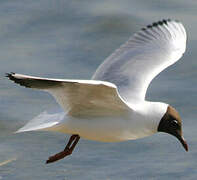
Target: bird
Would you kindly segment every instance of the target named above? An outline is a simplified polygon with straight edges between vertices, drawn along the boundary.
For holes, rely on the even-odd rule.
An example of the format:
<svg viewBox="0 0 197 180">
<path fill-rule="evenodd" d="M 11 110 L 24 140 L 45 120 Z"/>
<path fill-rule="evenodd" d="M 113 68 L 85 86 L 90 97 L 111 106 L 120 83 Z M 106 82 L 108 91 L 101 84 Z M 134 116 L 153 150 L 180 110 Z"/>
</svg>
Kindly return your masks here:
<svg viewBox="0 0 197 180">
<path fill-rule="evenodd" d="M 147 89 L 151 81 L 162 71 L 180 59 L 184 53 L 186 48 L 186 30 L 179 20 L 163 19 L 143 28 L 130 37 L 128 41 L 122 45 L 108 57 L 104 61 L 97 69 L 90 80 L 55 79 L 31 76 L 11 72 L 6 74 L 9 79 L 22 86 L 35 89 L 42 90 L 51 94 L 57 101 L 64 112 L 63 114 L 59 113 L 49 115 L 43 114 L 36 120 L 31 121 L 16 132 L 22 132 L 38 130 L 59 132 L 71 135 L 66 147 L 60 152 L 49 157 L 46 163 L 52 163 L 72 154 L 73 151 L 81 137 L 86 139 L 103 142 L 118 142 L 139 139 L 161 132 L 170 134 L 178 139 L 186 151 L 188 151 L 188 145 L 183 136 L 182 127 L 182 120 L 177 110 L 167 103 L 161 102 L 146 101 L 146 95 Z"/>
</svg>

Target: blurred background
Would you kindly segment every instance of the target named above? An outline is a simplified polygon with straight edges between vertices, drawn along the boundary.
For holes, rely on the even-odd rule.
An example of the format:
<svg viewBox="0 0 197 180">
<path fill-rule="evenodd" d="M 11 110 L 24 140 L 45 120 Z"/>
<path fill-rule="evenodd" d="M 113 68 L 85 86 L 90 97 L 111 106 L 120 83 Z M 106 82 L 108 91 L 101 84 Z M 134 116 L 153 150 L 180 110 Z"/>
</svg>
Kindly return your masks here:
<svg viewBox="0 0 197 180">
<path fill-rule="evenodd" d="M 152 179 L 196 179 L 197 136 L 196 131 L 197 123 L 196 119 L 197 103 L 197 62 L 196 58 L 197 36 L 197 1 L 191 0 L 139 0 L 99 0 L 95 1 L 87 0 L 55 0 L 42 0 L 38 1 L 26 0 L 0 0 L 0 115 L 0 179 L 19 180 L 35 180 L 39 179 L 56 180 L 85 180 Z M 189 153 L 185 152 L 181 145 L 175 138 L 161 133 L 147 138 L 132 141 L 117 143 L 102 143 L 85 140 L 80 141 L 72 156 L 66 158 L 53 164 L 45 165 L 45 161 L 49 156 L 62 150 L 69 136 L 64 134 L 41 132 L 14 134 L 12 133 L 36 116 L 47 109 L 59 107 L 51 96 L 43 92 L 23 88 L 7 80 L 4 76 L 6 72 L 14 72 L 31 75 L 58 78 L 83 79 L 90 79 L 99 64 L 134 33 L 146 25 L 165 18 L 178 19 L 184 24 L 188 35 L 187 48 L 186 52 L 180 61 L 162 72 L 150 85 L 147 96 L 147 100 L 167 102 L 176 108 L 182 116 L 184 135 L 189 145 Z"/>
</svg>

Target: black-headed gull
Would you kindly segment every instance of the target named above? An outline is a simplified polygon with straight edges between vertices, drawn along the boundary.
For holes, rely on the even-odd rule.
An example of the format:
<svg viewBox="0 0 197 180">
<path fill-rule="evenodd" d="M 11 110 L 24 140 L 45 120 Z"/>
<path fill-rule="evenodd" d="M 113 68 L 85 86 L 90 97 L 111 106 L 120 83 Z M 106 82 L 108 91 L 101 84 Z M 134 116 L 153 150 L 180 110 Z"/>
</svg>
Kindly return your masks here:
<svg viewBox="0 0 197 180">
<path fill-rule="evenodd" d="M 188 151 L 188 146 L 182 135 L 182 124 L 181 119 L 177 111 L 171 105 L 161 102 L 151 102 L 145 100 L 146 91 L 152 79 L 156 76 L 163 70 L 174 63 L 179 60 L 185 51 L 186 45 L 186 32 L 183 26 L 180 22 L 172 20 L 162 20 L 146 27 L 142 29 L 134 35 L 102 63 L 96 71 L 91 80 L 79 80 L 57 79 L 42 78 L 13 73 L 8 73 L 7 77 L 11 80 L 25 87 L 39 89 L 48 92 L 54 96 L 54 97 L 66 113 L 61 118 L 51 115 L 48 121 L 46 117 L 31 121 L 17 132 L 40 130 L 56 131 L 72 135 L 67 145 L 63 151 L 49 158 L 46 163 L 51 163 L 71 154 L 74 148 L 81 137 L 92 140 L 106 142 L 116 142 L 136 139 L 152 135 L 158 132 L 163 132 L 168 133 L 176 137 L 182 144 L 186 151 Z"/>
</svg>

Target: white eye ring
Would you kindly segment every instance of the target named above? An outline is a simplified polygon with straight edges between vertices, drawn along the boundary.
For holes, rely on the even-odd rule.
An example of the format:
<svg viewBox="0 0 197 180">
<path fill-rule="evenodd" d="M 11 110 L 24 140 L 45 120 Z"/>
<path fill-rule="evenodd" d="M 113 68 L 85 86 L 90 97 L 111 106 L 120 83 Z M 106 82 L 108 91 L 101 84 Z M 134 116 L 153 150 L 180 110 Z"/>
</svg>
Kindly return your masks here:
<svg viewBox="0 0 197 180">
<path fill-rule="evenodd" d="M 173 120 L 172 122 L 171 120 L 171 124 L 174 126 L 178 126 L 178 121 L 177 120 Z"/>
</svg>

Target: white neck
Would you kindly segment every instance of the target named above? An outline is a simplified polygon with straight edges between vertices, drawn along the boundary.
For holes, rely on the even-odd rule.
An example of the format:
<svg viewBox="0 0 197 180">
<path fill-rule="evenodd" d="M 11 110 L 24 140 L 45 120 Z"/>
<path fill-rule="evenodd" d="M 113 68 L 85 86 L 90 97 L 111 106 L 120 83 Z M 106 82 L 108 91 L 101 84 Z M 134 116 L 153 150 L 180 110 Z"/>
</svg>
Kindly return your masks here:
<svg viewBox="0 0 197 180">
<path fill-rule="evenodd" d="M 140 130 L 137 138 L 139 138 L 151 135 L 155 133 L 157 133 L 158 126 L 160 122 L 160 121 L 166 112 L 167 110 L 168 104 L 163 103 L 159 102 L 155 102 L 143 101 L 136 105 L 137 104 L 133 105 L 130 106 L 135 107 L 134 112 L 132 115 L 131 119 L 136 120 L 131 123 L 136 122 L 135 128 L 137 126 Z M 131 127 L 130 131 L 134 131 L 135 130 Z M 132 124 L 131 125 L 132 127 Z"/>
</svg>

